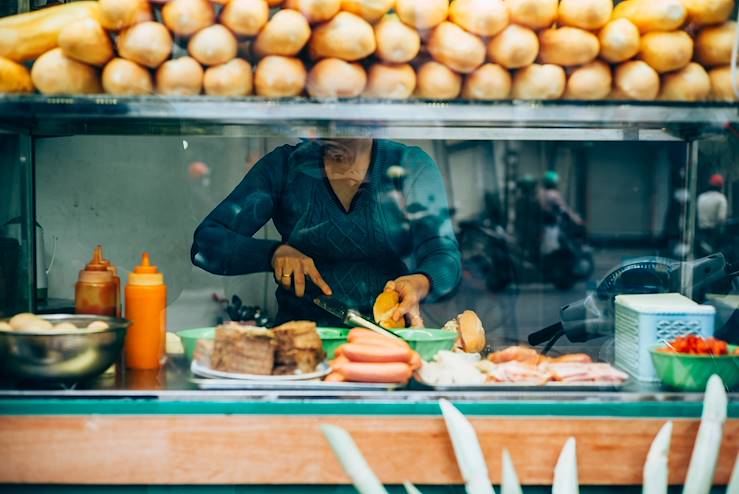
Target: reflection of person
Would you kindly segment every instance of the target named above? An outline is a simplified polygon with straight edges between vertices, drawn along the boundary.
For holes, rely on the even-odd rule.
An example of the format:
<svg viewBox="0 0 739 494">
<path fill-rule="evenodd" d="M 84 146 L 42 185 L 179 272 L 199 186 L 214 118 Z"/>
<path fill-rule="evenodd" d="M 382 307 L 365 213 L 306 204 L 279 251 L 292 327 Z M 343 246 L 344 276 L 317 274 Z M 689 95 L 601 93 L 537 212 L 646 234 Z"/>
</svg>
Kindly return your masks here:
<svg viewBox="0 0 739 494">
<path fill-rule="evenodd" d="M 323 324 L 338 324 L 330 316 L 312 304 L 311 297 L 305 296 L 307 279 L 320 290 L 365 313 L 370 313 L 374 299 L 387 285 L 400 293 L 401 305 L 394 315 L 396 319 L 406 316 L 414 326 L 422 325 L 419 309 L 420 300 L 440 298 L 454 290 L 461 277 L 461 260 L 449 215 L 443 180 L 433 160 L 420 149 L 385 140 L 343 139 L 305 141 L 296 146 L 281 146 L 262 158 L 228 197 L 208 215 L 195 232 L 191 255 L 194 264 L 214 274 L 229 275 L 273 271 L 278 282 L 278 323 L 293 319 L 311 319 Z M 271 218 L 282 237 L 282 242 L 252 238 L 254 234 Z"/>
<path fill-rule="evenodd" d="M 554 219 L 560 214 L 565 214 L 573 222 L 578 225 L 582 225 L 583 221 L 578 214 L 569 208 L 566 203 L 559 190 L 559 174 L 553 171 L 547 171 L 542 179 L 542 187 L 539 194 L 539 198 L 541 209 L 545 216 L 549 216 Z"/>
<path fill-rule="evenodd" d="M 531 258 L 538 257 L 539 253 L 542 232 L 541 209 L 540 203 L 537 197 L 537 187 L 536 180 L 530 175 L 524 175 L 518 182 L 517 196 L 515 200 L 515 219 L 514 226 L 518 243 L 523 250 L 527 258 Z"/>
<path fill-rule="evenodd" d="M 722 227 L 726 221 L 727 216 L 728 202 L 726 196 L 722 193 L 725 181 L 723 176 L 719 174 L 715 174 L 710 178 L 708 189 L 697 197 L 697 212 L 699 244 L 706 253 L 711 253 L 716 248 Z"/>
</svg>

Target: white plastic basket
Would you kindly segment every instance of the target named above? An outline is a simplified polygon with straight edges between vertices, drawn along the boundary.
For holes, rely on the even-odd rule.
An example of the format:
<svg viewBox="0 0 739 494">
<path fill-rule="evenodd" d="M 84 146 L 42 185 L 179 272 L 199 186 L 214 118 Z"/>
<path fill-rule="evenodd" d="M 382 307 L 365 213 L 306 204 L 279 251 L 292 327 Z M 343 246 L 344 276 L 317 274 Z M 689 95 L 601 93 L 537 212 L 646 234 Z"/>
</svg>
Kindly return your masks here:
<svg viewBox="0 0 739 494">
<path fill-rule="evenodd" d="M 676 293 L 668 294 L 620 295 L 615 298 L 615 365 L 640 381 L 658 382 L 649 351 L 655 344 L 689 334 L 711 337 L 714 332 L 715 310 L 712 306 L 700 305 L 688 298 Z"/>
</svg>

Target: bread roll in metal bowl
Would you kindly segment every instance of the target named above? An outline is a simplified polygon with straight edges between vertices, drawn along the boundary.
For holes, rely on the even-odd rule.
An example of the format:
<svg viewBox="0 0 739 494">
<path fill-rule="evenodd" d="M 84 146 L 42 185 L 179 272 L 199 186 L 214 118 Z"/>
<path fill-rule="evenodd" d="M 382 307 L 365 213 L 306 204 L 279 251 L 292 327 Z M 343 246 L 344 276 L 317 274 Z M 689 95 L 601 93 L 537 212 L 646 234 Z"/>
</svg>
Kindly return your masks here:
<svg viewBox="0 0 739 494">
<path fill-rule="evenodd" d="M 74 324 L 78 329 L 37 329 L 28 326 L 22 331 L 0 330 L 0 364 L 3 374 L 19 380 L 76 383 L 98 376 L 111 366 L 121 355 L 129 322 L 123 319 L 94 315 L 77 315 L 55 314 L 38 316 L 39 318 L 55 325 L 66 323 Z M 107 324 L 107 328 L 96 329 L 87 327 L 91 322 L 101 321 Z"/>
</svg>

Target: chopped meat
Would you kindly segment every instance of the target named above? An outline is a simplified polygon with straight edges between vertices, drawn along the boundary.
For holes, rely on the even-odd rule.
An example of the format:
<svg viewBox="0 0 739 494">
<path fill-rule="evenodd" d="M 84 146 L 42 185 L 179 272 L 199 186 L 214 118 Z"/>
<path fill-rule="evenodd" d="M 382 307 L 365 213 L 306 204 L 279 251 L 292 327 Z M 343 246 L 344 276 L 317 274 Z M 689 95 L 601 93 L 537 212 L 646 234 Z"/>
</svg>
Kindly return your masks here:
<svg viewBox="0 0 739 494">
<path fill-rule="evenodd" d="M 276 342 L 276 357 L 277 371 L 287 374 L 292 373 L 297 369 L 304 373 L 314 372 L 316 368 L 325 358 L 322 342 L 317 332 L 315 323 L 304 321 L 296 321 L 287 323 L 272 329 Z"/>
<path fill-rule="evenodd" d="M 216 327 L 211 358 L 211 367 L 216 370 L 227 372 L 248 374 L 271 375 L 274 365 L 275 347 L 272 334 L 268 329 L 244 327 L 237 324 L 227 324 Z"/>
</svg>

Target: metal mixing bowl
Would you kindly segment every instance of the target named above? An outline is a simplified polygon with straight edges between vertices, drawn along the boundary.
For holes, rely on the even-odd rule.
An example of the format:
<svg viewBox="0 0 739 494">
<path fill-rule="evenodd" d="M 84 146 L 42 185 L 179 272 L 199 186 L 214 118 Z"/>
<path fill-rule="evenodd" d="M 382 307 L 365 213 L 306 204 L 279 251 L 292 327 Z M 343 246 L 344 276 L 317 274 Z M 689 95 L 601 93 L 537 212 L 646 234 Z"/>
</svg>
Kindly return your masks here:
<svg viewBox="0 0 739 494">
<path fill-rule="evenodd" d="M 6 374 L 20 380 L 79 382 L 99 375 L 117 361 L 121 354 L 129 322 L 123 319 L 93 315 L 78 315 L 57 314 L 38 316 L 54 324 L 69 322 L 82 329 L 72 330 L 21 331 L 0 330 L 0 364 Z M 110 326 L 106 329 L 98 330 L 85 329 L 92 321 L 104 321 Z"/>
</svg>

